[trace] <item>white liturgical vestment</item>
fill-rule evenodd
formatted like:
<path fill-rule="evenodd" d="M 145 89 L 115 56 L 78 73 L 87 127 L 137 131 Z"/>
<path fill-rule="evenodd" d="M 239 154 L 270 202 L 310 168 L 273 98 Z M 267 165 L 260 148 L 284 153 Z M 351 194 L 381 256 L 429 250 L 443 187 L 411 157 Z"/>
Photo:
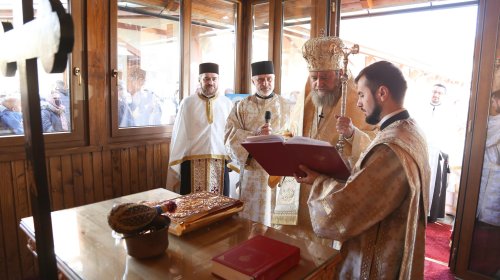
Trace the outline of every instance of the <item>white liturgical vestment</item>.
<path fill-rule="evenodd" d="M 210 165 L 211 160 L 218 160 L 223 163 L 226 158 L 226 152 L 224 144 L 224 131 L 227 118 L 232 108 L 232 102 L 226 97 L 222 95 L 217 95 L 211 98 L 208 98 L 201 94 L 196 94 L 183 99 L 180 105 L 179 111 L 176 117 L 173 129 L 170 150 L 169 173 L 172 173 L 167 180 L 167 187 L 172 188 L 177 184 L 180 179 L 180 164 L 185 161 L 192 160 L 205 160 L 206 165 Z M 212 183 L 219 184 L 216 179 L 221 177 L 216 174 L 215 176 L 202 176 L 201 181 L 205 184 L 204 188 L 209 191 Z M 190 175 L 200 177 L 196 170 Z M 210 170 L 210 167 L 206 166 L 205 170 Z"/>

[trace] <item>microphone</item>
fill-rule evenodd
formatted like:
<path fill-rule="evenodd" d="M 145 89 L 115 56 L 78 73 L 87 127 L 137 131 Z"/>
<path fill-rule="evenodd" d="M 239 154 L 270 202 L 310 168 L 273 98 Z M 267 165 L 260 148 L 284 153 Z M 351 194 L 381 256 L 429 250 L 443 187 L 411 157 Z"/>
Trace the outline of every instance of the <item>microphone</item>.
<path fill-rule="evenodd" d="M 265 114 L 265 123 L 269 123 L 271 118 L 271 111 L 266 111 Z"/>

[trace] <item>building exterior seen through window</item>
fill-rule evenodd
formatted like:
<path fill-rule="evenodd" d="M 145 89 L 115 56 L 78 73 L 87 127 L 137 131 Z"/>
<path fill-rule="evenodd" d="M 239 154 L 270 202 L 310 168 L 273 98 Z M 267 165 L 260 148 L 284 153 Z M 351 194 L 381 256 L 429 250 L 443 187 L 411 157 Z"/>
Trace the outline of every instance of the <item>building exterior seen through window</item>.
<path fill-rule="evenodd" d="M 233 2 L 222 0 L 192 0 L 191 34 L 190 66 L 191 71 L 190 76 L 190 95 L 195 93 L 200 85 L 198 78 L 199 74 L 198 69 L 198 64 L 209 62 L 217 63 L 219 66 L 219 79 L 218 90 L 220 94 L 233 93 L 235 81 L 236 27 L 237 4 Z"/>
<path fill-rule="evenodd" d="M 180 47 L 179 21 L 180 5 L 176 2 L 167 7 L 134 4 L 133 1 L 118 1 L 117 34 L 117 54 L 118 80 L 117 85 L 118 105 L 118 124 L 120 128 L 134 127 L 155 126 L 173 124 L 179 104 L 179 81 Z"/>
<path fill-rule="evenodd" d="M 268 60 L 268 55 L 269 47 L 268 49 L 269 39 L 269 1 L 264 3 L 257 3 L 252 5 L 252 9 L 253 29 L 252 33 L 251 54 L 251 62 L 255 62 Z M 256 90 L 255 87 L 252 82 L 251 87 L 253 94 Z"/>

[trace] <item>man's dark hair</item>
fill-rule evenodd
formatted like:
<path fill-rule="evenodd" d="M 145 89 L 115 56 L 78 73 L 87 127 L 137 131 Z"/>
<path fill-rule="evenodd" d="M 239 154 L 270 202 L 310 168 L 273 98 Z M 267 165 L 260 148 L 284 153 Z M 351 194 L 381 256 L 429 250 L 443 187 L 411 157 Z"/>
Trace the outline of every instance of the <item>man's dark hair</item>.
<path fill-rule="evenodd" d="M 403 104 L 405 95 L 407 88 L 407 83 L 401 71 L 393 64 L 387 61 L 380 61 L 372 64 L 364 68 L 358 75 L 355 79 L 355 83 L 357 83 L 361 77 L 365 76 L 367 81 L 367 85 L 373 95 L 380 86 L 385 86 L 388 88 L 393 99 L 400 104 Z"/>

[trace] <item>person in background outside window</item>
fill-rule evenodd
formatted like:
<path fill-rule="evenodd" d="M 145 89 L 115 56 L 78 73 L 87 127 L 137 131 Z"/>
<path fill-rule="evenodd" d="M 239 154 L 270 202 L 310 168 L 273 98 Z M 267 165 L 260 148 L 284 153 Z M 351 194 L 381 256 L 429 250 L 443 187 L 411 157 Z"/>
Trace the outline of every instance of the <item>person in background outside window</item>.
<path fill-rule="evenodd" d="M 425 232 L 428 202 L 429 167 L 426 141 L 419 127 L 403 106 L 407 84 L 402 72 L 392 63 L 385 61 L 379 61 L 364 68 L 355 79 L 358 91 L 358 105 L 365 114 L 367 123 L 380 125 L 380 130 L 356 163 L 351 175 L 346 182 L 340 182 L 330 177 L 315 172 L 304 166 L 299 166 L 307 175 L 303 177 L 295 177 L 298 182 L 312 185 L 308 202 L 309 210 L 314 230 L 319 236 L 336 240 L 340 245 L 340 253 L 343 257 L 336 271 L 336 279 L 424 279 L 424 270 Z"/>
<path fill-rule="evenodd" d="M 126 98 L 128 97 L 123 85 L 123 81 L 119 81 L 119 83 L 117 87 L 118 93 L 118 123 L 119 127 L 130 127 L 134 126 L 134 121 L 131 109 L 130 110 L 129 100 Z"/>
<path fill-rule="evenodd" d="M 53 90 L 49 98 L 41 102 L 41 113 L 43 132 L 47 133 L 56 132 L 65 132 L 69 131 L 68 123 L 65 112 L 66 108 L 62 104 L 61 98 L 61 94 L 57 91 Z"/>
<path fill-rule="evenodd" d="M 134 66 L 129 69 L 127 83 L 127 90 L 131 97 L 131 103 L 129 104 L 133 117 L 135 126 L 144 126 L 161 125 L 161 110 L 160 101 L 154 93 L 144 88 L 147 73 L 138 66 Z"/>
<path fill-rule="evenodd" d="M 65 109 L 65 116 L 68 121 L 71 120 L 70 111 L 71 111 L 70 98 L 70 93 L 68 88 L 67 88 L 62 80 L 57 80 L 55 83 L 54 90 L 58 92 L 59 92 L 60 96 L 61 102 Z"/>
<path fill-rule="evenodd" d="M 477 213 L 479 221 L 495 226 L 500 227 L 500 90 L 495 90 L 491 95 L 488 123 L 488 128 L 483 163 L 483 167 Z"/>
<path fill-rule="evenodd" d="M 180 194 L 185 194 L 203 191 L 207 191 L 219 194 L 229 195 L 229 177 L 226 162 L 227 156 L 224 144 L 224 130 L 227 118 L 232 108 L 232 102 L 218 91 L 219 67 L 216 63 L 201 63 L 199 67 L 199 79 L 200 87 L 195 94 L 182 99 L 174 124 L 170 147 L 170 168 L 167 181 L 167 188 L 176 189 L 180 178 Z"/>
<path fill-rule="evenodd" d="M 239 166 L 240 174 L 240 188 L 235 192 L 240 193 L 239 199 L 245 203 L 245 207 L 240 215 L 246 218 L 270 226 L 271 222 L 271 210 L 275 200 L 276 190 L 268 187 L 269 175 L 249 154 L 240 144 L 249 136 L 266 135 L 283 132 L 289 122 L 290 110 L 290 104 L 288 100 L 274 92 L 274 67 L 272 61 L 259 61 L 251 64 L 252 72 L 252 82 L 256 88 L 256 93 L 236 103 L 227 121 L 224 140 L 233 161 Z M 269 123 L 265 123 L 265 111 L 271 111 L 271 118 Z"/>
<path fill-rule="evenodd" d="M 21 102 L 19 98 L 13 97 L 6 97 L 2 102 L 0 106 L 0 120 L 2 127 L 6 130 L 7 134 L 13 134 L 20 135 L 24 134 L 23 123 L 23 119 L 21 111 Z"/>

